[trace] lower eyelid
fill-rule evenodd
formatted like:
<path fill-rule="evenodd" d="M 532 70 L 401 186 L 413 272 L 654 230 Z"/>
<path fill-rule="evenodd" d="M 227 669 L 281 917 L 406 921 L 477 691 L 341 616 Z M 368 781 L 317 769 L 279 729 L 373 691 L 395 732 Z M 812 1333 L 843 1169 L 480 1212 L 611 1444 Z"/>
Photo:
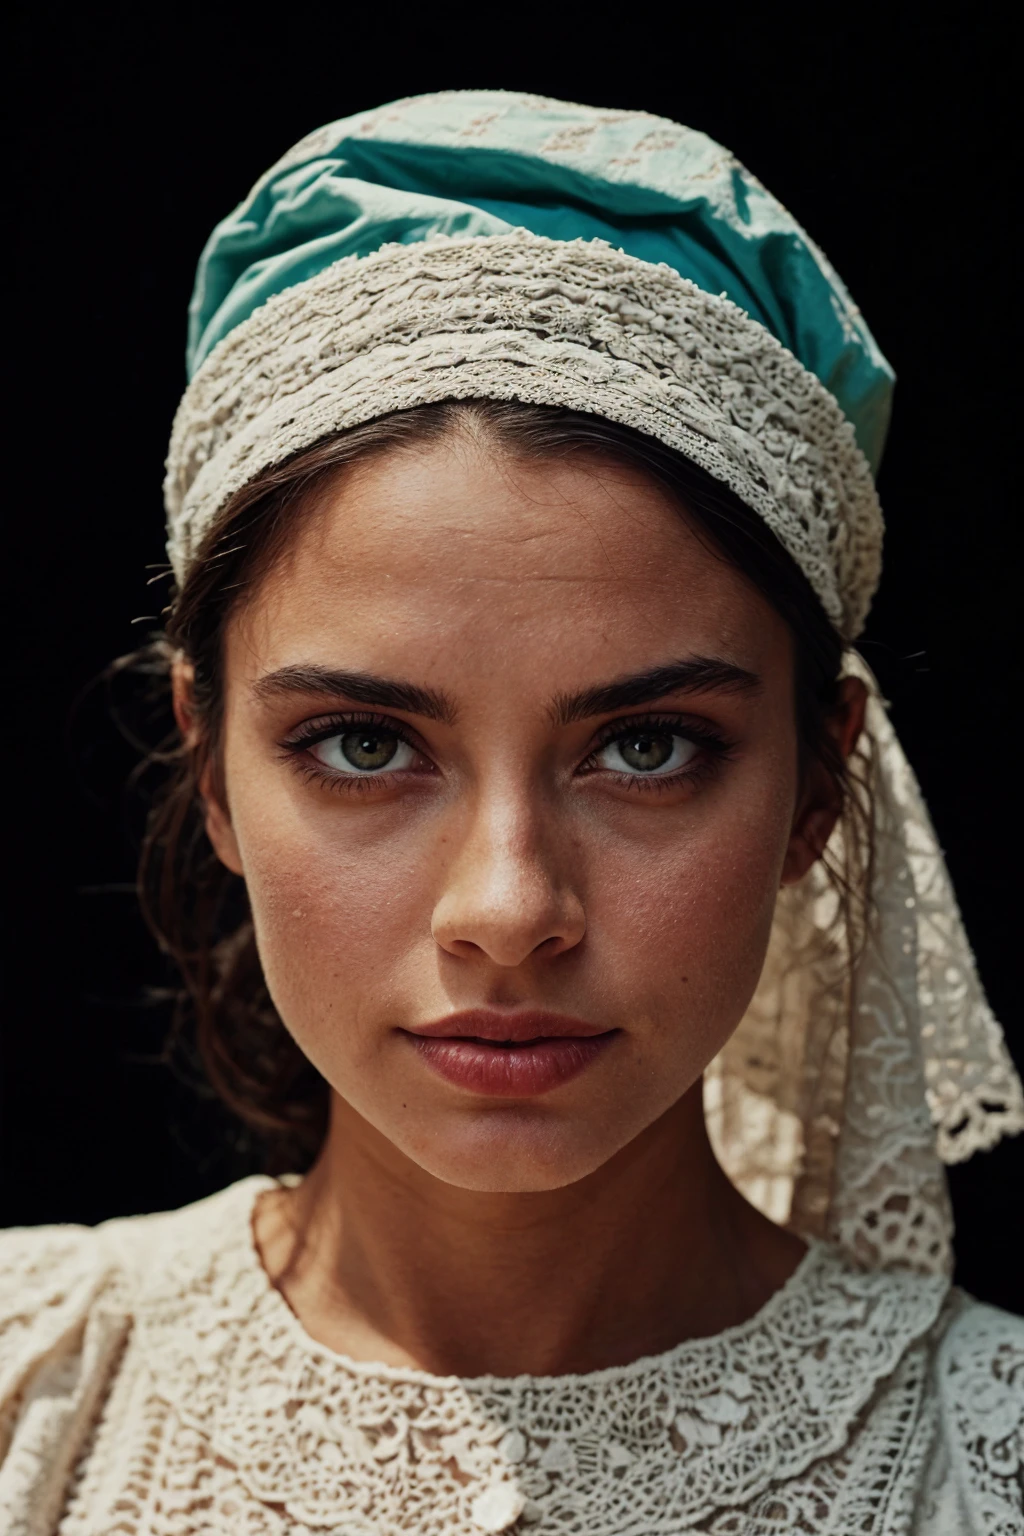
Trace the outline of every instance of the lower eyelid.
<path fill-rule="evenodd" d="M 698 788 L 717 777 L 724 765 L 721 758 L 702 758 L 694 761 L 693 765 L 666 775 L 654 773 L 609 773 L 611 777 L 624 786 L 642 793 L 647 792 L 669 791 L 674 788 Z"/>
<path fill-rule="evenodd" d="M 294 759 L 294 765 L 300 776 L 308 784 L 315 784 L 324 789 L 356 793 L 363 791 L 367 792 L 389 786 L 398 778 L 406 776 L 407 770 L 389 773 L 386 769 L 376 772 L 346 772 L 333 770 L 310 756 Z"/>

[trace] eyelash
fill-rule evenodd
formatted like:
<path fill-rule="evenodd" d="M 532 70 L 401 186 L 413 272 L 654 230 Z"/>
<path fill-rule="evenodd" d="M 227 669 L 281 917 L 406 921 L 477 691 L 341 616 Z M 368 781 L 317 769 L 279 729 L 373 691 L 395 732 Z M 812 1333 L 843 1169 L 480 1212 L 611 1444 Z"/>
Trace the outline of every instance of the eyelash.
<path fill-rule="evenodd" d="M 604 747 L 637 731 L 658 731 L 683 737 L 701 747 L 700 759 L 671 775 L 614 774 L 617 779 L 640 793 L 661 792 L 687 782 L 695 785 L 713 778 L 732 754 L 735 746 L 707 722 L 687 716 L 649 714 L 612 720 L 601 730 L 580 767 L 585 772 L 598 772 L 596 757 Z M 336 735 L 363 726 L 388 732 L 424 756 L 413 735 L 394 717 L 364 712 L 349 712 L 342 715 L 304 722 L 279 744 L 282 756 L 293 763 L 308 782 L 317 782 L 343 793 L 358 793 L 378 788 L 395 776 L 385 769 L 375 774 L 344 775 L 331 772 L 306 755 L 313 746 Z"/>
<path fill-rule="evenodd" d="M 320 742 L 360 727 L 369 727 L 385 731 L 424 756 L 412 734 L 394 717 L 366 712 L 347 712 L 341 715 L 304 722 L 280 743 L 282 756 L 293 762 L 307 782 L 319 783 L 341 793 L 364 793 L 392 780 L 395 776 L 386 769 L 379 773 L 353 774 L 332 773 L 313 758 L 303 755 Z"/>
<path fill-rule="evenodd" d="M 603 727 L 581 768 L 597 772 L 596 757 L 603 748 L 637 731 L 656 732 L 683 737 L 701 748 L 701 755 L 692 763 L 669 775 L 615 774 L 616 778 L 638 793 L 658 793 L 678 787 L 682 783 L 697 785 L 715 777 L 734 751 L 734 744 L 707 722 L 689 716 L 644 714 L 634 717 L 618 718 Z"/>

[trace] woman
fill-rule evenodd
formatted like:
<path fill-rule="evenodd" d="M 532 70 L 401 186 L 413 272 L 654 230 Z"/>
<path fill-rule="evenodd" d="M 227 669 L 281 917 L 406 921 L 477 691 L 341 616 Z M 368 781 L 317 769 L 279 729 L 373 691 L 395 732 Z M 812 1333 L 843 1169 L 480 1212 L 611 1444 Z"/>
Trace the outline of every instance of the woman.
<path fill-rule="evenodd" d="M 941 1166 L 1024 1126 L 1022 1092 L 981 992 L 937 843 L 868 671 L 851 650 L 879 575 L 881 520 L 872 477 L 884 441 L 892 374 L 833 270 L 785 211 L 718 145 L 667 121 L 497 93 L 455 93 L 407 101 L 320 129 L 276 165 L 210 238 L 192 302 L 191 371 L 168 458 L 169 551 L 176 582 L 165 643 L 183 751 L 151 833 L 144 874 L 152 921 L 182 965 L 207 1066 L 224 1097 L 267 1137 L 272 1169 L 183 1211 L 79 1227 L 16 1231 L 3 1238 L 5 1439 L 0 1506 L 15 1531 L 560 1533 L 1021 1531 L 1022 1324 L 949 1288 L 950 1221 Z"/>

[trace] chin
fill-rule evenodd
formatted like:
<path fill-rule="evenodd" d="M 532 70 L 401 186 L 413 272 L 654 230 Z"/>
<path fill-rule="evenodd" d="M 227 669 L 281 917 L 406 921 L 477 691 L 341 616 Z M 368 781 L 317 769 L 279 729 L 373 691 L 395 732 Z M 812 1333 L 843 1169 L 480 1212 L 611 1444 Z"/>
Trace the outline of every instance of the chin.
<path fill-rule="evenodd" d="M 395 1136 L 395 1144 L 422 1169 L 446 1184 L 480 1193 L 536 1193 L 554 1190 L 576 1183 L 604 1164 L 618 1149 L 621 1142 L 605 1133 L 598 1137 L 590 1126 L 564 1121 L 539 1106 L 508 1105 L 460 1116 L 459 1122 L 416 1137 Z"/>

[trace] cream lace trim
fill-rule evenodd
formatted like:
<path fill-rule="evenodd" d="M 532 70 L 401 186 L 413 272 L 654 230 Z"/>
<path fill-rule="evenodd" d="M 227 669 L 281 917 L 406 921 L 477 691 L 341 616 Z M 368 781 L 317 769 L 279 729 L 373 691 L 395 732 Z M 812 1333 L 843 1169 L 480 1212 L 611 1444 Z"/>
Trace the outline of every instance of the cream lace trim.
<path fill-rule="evenodd" d="M 836 893 L 820 863 L 799 886 L 781 892 L 764 974 L 747 1016 L 706 1074 L 705 1097 L 709 1127 L 719 1158 L 735 1183 L 771 1218 L 837 1243 L 861 1264 L 942 1271 L 951 1265 L 952 1222 L 941 1163 L 961 1160 L 1024 1128 L 1024 1093 L 980 984 L 934 828 L 869 671 L 856 653 L 849 653 L 846 670 L 863 678 L 870 688 L 867 723 L 856 766 L 870 792 L 874 858 L 862 877 L 870 902 L 867 929 L 857 935 L 838 918 Z M 864 837 L 849 820 L 836 831 L 829 855 L 844 863 L 844 844 Z"/>
<path fill-rule="evenodd" d="M 640 262 L 599 241 L 557 242 L 519 230 L 497 236 L 435 239 L 344 260 L 274 297 L 225 337 L 202 365 L 183 397 L 172 434 L 165 487 L 171 560 L 179 579 L 226 499 L 265 468 L 333 433 L 388 413 L 432 401 L 479 396 L 564 406 L 630 425 L 680 451 L 731 487 L 768 523 L 805 572 L 835 623 L 852 637 L 861 627 L 879 573 L 882 521 L 870 470 L 836 401 L 813 374 L 761 326 L 729 301 L 708 294 L 667 267 Z"/>
<path fill-rule="evenodd" d="M 339 1526 L 347 1533 L 504 1531 L 517 1519 L 576 1536 L 601 1530 L 675 1531 L 702 1521 L 716 1509 L 743 1504 L 844 1446 L 856 1417 L 914 1340 L 933 1327 L 947 1288 L 943 1279 L 857 1273 L 828 1248 L 814 1244 L 788 1284 L 747 1324 L 632 1365 L 580 1376 L 459 1379 L 351 1362 L 312 1342 L 270 1285 L 254 1251 L 248 1220 L 254 1196 L 271 1181 L 256 1178 L 209 1202 L 205 1233 L 199 1230 L 194 1207 L 187 1244 L 176 1243 L 173 1217 L 145 1261 L 149 1279 L 137 1306 L 138 1339 L 155 1381 L 171 1393 L 177 1415 L 231 1462 L 241 1483 L 257 1498 L 314 1527 Z"/>
<path fill-rule="evenodd" d="M 931 1536 L 962 1529 L 1023 1536 L 1024 1323 L 947 1292 L 943 1278 L 856 1272 L 833 1250 L 816 1244 L 786 1286 L 747 1324 L 622 1368 L 569 1377 L 460 1380 L 348 1361 L 312 1341 L 267 1281 L 248 1225 L 254 1201 L 273 1181 L 255 1177 L 178 1213 L 109 1223 L 97 1230 L 44 1228 L 0 1234 L 0 1416 L 11 1442 L 0 1448 L 0 1529 L 24 1536 L 59 1528 L 60 1535 L 193 1536 L 199 1531 L 278 1536 L 344 1531 L 349 1536 L 471 1536 L 514 1529 L 523 1536 L 678 1536 L 683 1529 L 723 1536 Z"/>

